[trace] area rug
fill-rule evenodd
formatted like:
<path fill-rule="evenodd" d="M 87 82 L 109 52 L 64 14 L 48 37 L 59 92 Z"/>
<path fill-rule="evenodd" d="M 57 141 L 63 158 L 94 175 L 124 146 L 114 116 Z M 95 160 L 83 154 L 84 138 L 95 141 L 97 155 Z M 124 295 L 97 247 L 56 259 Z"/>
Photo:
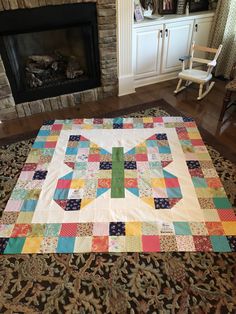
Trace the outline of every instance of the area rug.
<path fill-rule="evenodd" d="M 34 313 L 40 312 L 47 313 L 71 313 L 75 312 L 88 313 L 125 313 L 129 312 L 148 313 L 160 312 L 169 313 L 184 313 L 191 309 L 191 313 L 233 313 L 236 308 L 235 298 L 236 258 L 234 253 L 136 253 L 98 254 L 89 254 L 61 254 L 9 255 L 0 257 L 1 291 L 0 306 L 1 312 Z M 1 178 L 4 191 L 1 195 L 1 207 L 3 208 L 19 174 L 33 141 L 29 140 L 3 147 L 1 151 Z M 235 203 L 235 166 L 228 160 L 223 157 L 213 148 L 208 145 L 208 150 L 218 173 L 223 183 L 231 203 Z M 134 114 L 135 117 L 169 115 L 157 107 L 143 112 Z"/>

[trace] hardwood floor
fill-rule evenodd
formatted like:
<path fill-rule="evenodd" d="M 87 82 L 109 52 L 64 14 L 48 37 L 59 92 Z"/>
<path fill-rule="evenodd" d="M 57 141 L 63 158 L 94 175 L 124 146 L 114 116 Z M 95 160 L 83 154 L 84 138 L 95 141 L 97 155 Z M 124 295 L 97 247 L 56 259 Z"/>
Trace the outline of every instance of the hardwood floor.
<path fill-rule="evenodd" d="M 0 141 L 4 139 L 5 142 L 10 141 L 10 138 L 15 137 L 21 138 L 37 130 L 41 127 L 43 121 L 57 118 L 61 119 L 79 117 L 93 117 L 97 115 L 106 114 L 115 110 L 127 108 L 134 105 L 152 101 L 162 98 L 179 111 L 184 114 L 193 117 L 197 123 L 213 135 L 221 143 L 225 145 L 226 149 L 231 149 L 236 155 L 236 111 L 233 107 L 226 112 L 223 123 L 218 123 L 220 113 L 224 94 L 224 89 L 226 82 L 215 79 L 216 83 L 212 91 L 201 101 L 197 101 L 198 85 L 193 85 L 176 96 L 173 93 L 177 80 L 172 80 L 139 88 L 136 91 L 136 93 L 120 97 L 112 97 L 96 102 L 81 104 L 79 109 L 75 108 L 68 108 L 51 112 L 41 113 L 28 117 L 4 121 L 0 125 Z"/>

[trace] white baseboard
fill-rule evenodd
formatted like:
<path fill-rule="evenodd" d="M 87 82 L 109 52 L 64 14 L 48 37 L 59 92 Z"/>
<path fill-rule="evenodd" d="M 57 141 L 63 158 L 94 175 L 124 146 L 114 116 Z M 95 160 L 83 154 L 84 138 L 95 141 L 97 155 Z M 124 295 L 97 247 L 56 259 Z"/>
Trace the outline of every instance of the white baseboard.
<path fill-rule="evenodd" d="M 125 76 L 119 77 L 119 91 L 118 95 L 121 96 L 133 93 L 135 93 L 134 79 L 133 75 L 128 75 L 130 76 Z"/>

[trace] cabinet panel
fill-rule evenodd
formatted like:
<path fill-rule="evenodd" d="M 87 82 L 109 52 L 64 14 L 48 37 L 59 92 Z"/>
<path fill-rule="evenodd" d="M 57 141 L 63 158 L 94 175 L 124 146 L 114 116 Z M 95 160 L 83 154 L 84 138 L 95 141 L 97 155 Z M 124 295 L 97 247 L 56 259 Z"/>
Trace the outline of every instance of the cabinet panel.
<path fill-rule="evenodd" d="M 159 67 L 160 69 L 160 49 L 161 49 L 160 45 L 161 33 L 162 27 L 157 27 L 153 28 L 148 28 L 139 30 L 134 33 L 135 51 L 136 58 L 134 66 L 134 71 L 135 75 L 141 77 L 145 77 L 158 74 L 160 72 Z"/>
<path fill-rule="evenodd" d="M 177 70 L 181 68 L 181 63 L 179 60 L 180 57 L 189 54 L 190 45 L 191 45 L 192 34 L 193 24 L 193 20 L 189 20 L 185 22 L 171 23 L 165 24 L 163 55 L 162 69 L 162 73 L 165 73 Z"/>
<path fill-rule="evenodd" d="M 208 18 L 203 18 L 195 19 L 194 23 L 193 38 L 193 39 L 197 45 L 205 46 L 209 46 L 208 45 L 209 36 L 213 19 L 214 18 L 210 17 Z M 206 57 L 206 53 L 202 52 L 196 52 L 195 56 L 200 58 L 204 58 Z"/>

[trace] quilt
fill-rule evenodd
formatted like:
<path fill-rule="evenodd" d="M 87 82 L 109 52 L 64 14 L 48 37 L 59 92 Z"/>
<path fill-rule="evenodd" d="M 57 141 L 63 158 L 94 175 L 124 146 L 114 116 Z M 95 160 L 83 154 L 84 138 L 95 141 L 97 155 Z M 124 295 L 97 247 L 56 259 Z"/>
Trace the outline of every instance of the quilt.
<path fill-rule="evenodd" d="M 236 249 L 236 217 L 195 123 L 191 118 L 174 117 L 117 118 L 112 119 L 86 119 L 54 120 L 45 122 L 40 130 L 1 218 L 0 223 L 0 252 L 4 254 L 47 253 L 114 252 L 213 251 L 218 252 L 230 252 Z"/>

